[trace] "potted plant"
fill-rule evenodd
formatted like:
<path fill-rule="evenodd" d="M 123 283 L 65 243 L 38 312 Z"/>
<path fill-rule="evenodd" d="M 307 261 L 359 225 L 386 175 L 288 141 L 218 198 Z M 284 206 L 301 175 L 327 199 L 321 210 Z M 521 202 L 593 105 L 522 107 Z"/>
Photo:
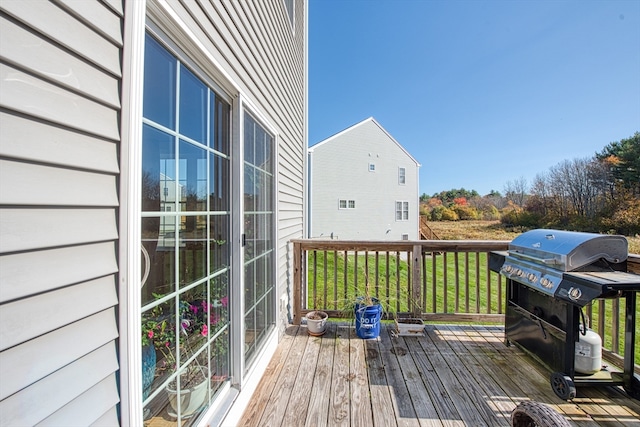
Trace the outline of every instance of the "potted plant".
<path fill-rule="evenodd" d="M 326 331 L 326 323 L 328 319 L 328 314 L 323 311 L 319 311 L 315 310 L 310 312 L 306 315 L 307 323 L 307 330 L 309 335 L 316 336 L 322 336 Z"/>
<path fill-rule="evenodd" d="M 224 316 L 223 311 L 227 310 L 228 298 L 213 299 L 210 305 L 205 298 L 190 299 L 187 295 L 183 295 L 178 307 L 179 324 L 175 321 L 176 315 L 172 307 L 164 307 L 166 314 L 160 305 L 143 315 L 142 330 L 143 345 L 151 343 L 157 352 L 157 360 L 155 364 L 155 377 L 171 378 L 165 388 L 173 413 L 169 411 L 169 415 L 177 416 L 178 401 L 180 401 L 181 418 L 187 418 L 192 415 L 204 405 L 208 396 L 208 368 L 199 362 L 197 355 L 187 367 L 178 365 L 176 357 L 179 350 L 181 363 L 191 358 L 205 345 L 211 333 L 215 331 Z M 143 380 L 143 387 L 147 384 Z M 179 370 L 179 375 L 175 374 Z"/>
<path fill-rule="evenodd" d="M 383 310 L 382 305 L 378 299 L 370 296 L 368 290 L 368 284 L 365 288 L 365 295 L 363 296 L 357 297 L 354 306 L 355 326 L 357 336 L 363 339 L 370 339 L 377 338 L 380 333 L 380 325 L 382 318 Z"/>

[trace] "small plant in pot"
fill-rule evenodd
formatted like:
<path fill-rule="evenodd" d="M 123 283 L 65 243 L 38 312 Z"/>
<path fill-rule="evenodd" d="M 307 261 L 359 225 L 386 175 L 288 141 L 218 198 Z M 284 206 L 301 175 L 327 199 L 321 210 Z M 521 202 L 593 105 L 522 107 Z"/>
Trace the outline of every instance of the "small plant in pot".
<path fill-rule="evenodd" d="M 326 331 L 326 323 L 328 318 L 328 314 L 323 311 L 316 311 L 318 310 L 309 312 L 306 316 L 307 322 L 307 326 L 309 335 L 316 336 L 322 336 Z"/>

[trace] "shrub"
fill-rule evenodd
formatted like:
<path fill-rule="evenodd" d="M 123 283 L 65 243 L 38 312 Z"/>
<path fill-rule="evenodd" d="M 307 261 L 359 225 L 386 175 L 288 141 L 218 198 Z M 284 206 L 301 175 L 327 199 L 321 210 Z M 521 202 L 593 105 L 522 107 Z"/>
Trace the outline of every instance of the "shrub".
<path fill-rule="evenodd" d="M 457 215 L 460 220 L 471 220 L 478 219 L 479 215 L 476 209 L 466 205 L 461 205 L 457 204 L 452 207 L 452 209 Z"/>
<path fill-rule="evenodd" d="M 431 212 L 431 220 L 438 221 L 455 221 L 459 219 L 456 212 L 444 206 L 435 206 Z"/>

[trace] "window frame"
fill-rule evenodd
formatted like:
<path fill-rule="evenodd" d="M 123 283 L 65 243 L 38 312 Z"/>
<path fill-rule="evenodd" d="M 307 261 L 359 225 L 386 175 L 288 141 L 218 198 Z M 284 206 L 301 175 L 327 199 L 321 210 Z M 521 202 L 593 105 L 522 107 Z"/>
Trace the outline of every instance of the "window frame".
<path fill-rule="evenodd" d="M 355 209 L 356 204 L 354 199 L 339 199 L 338 202 L 338 209 L 341 210 L 346 210 Z"/>
<path fill-rule="evenodd" d="M 400 222 L 409 221 L 409 202 L 404 200 L 395 200 L 395 221 Z"/>
<path fill-rule="evenodd" d="M 401 185 L 406 185 L 406 168 L 402 167 L 398 167 L 398 184 Z"/>

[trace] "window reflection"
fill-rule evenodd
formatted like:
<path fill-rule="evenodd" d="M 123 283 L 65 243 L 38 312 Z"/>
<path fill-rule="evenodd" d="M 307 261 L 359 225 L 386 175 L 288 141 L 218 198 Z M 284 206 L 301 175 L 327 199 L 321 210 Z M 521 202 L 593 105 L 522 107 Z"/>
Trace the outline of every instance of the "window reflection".
<path fill-rule="evenodd" d="M 273 188 L 272 159 L 274 139 L 260 124 L 247 114 L 244 119 L 244 201 L 245 209 L 244 222 L 245 240 L 244 271 L 245 287 L 244 291 L 245 307 L 245 366 L 249 366 L 270 330 L 275 324 L 275 313 L 267 308 L 275 304 L 274 300 L 273 254 L 274 248 L 272 236 L 273 222 Z"/>
<path fill-rule="evenodd" d="M 230 332 L 229 311 L 232 304 L 228 290 L 230 270 L 230 216 L 229 195 L 230 181 L 229 154 L 230 106 L 151 37 L 147 36 L 145 56 L 144 116 L 142 158 L 142 234 L 141 307 L 144 415 L 149 425 L 194 425 L 225 382 L 229 380 Z"/>

